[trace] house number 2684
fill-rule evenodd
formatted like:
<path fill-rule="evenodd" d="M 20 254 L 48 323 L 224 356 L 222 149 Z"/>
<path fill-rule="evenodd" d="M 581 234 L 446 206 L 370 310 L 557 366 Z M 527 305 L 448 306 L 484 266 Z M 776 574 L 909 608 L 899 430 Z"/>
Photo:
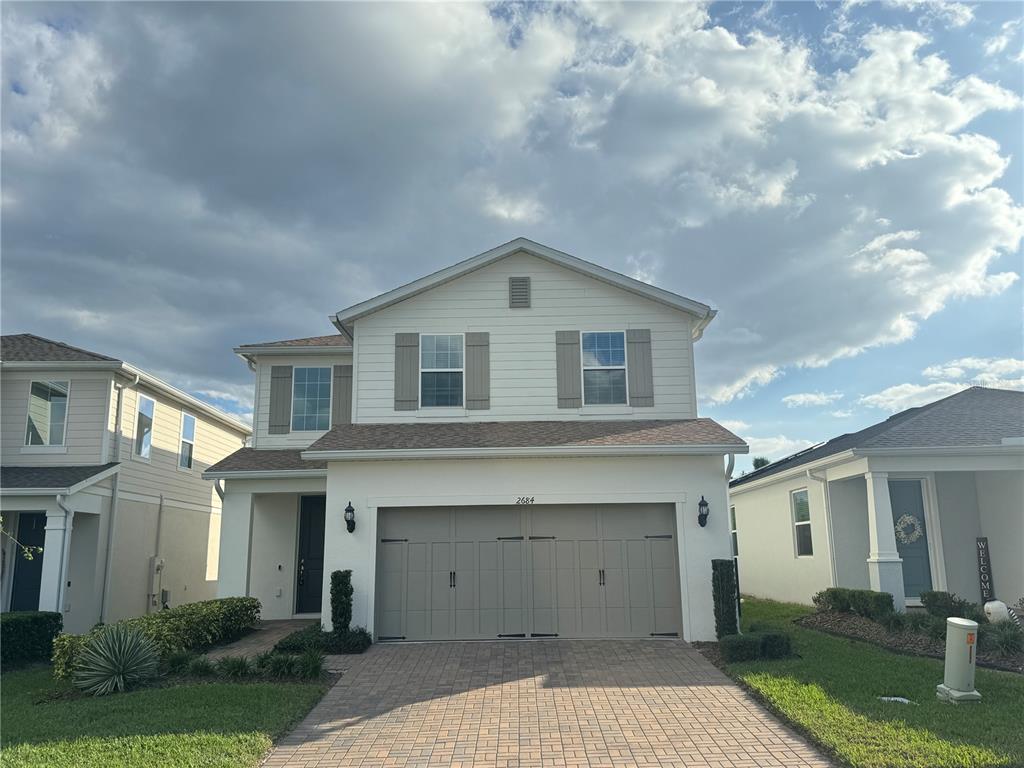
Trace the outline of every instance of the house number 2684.
<path fill-rule="evenodd" d="M 520 496 L 516 498 L 516 504 L 533 504 L 535 500 L 533 496 Z"/>

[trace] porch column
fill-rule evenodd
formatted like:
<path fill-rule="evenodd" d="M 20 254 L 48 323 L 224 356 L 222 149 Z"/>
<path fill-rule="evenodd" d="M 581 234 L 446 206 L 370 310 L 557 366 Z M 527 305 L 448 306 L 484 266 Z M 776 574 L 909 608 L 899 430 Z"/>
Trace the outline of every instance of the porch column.
<path fill-rule="evenodd" d="M 253 493 L 226 492 L 222 503 L 217 595 L 223 597 L 248 596 L 253 512 Z"/>
<path fill-rule="evenodd" d="M 905 610 L 905 596 L 902 569 L 902 560 L 899 555 L 896 543 L 887 473 L 867 472 L 865 476 L 867 495 L 870 552 L 867 561 L 871 590 L 892 593 L 895 610 L 901 612 Z"/>
<path fill-rule="evenodd" d="M 71 522 L 63 510 L 59 508 L 46 511 L 46 522 L 42 558 L 42 564 L 40 580 L 39 611 L 62 612 L 61 597 L 65 569 L 67 542 L 71 528 Z"/>

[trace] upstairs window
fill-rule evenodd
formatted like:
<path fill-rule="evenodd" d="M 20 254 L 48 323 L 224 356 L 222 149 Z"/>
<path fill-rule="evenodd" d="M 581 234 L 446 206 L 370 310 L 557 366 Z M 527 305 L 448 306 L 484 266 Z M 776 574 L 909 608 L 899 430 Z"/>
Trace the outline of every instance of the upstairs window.
<path fill-rule="evenodd" d="M 625 332 L 602 332 L 588 333 L 581 333 L 584 405 L 621 405 L 627 402 Z"/>
<path fill-rule="evenodd" d="M 813 549 L 808 492 L 805 488 L 791 493 L 791 503 L 794 529 L 796 553 L 797 557 L 813 556 Z"/>
<path fill-rule="evenodd" d="M 183 469 L 191 469 L 193 465 L 194 449 L 196 425 L 196 420 L 194 416 L 183 412 L 181 422 L 181 432 L 179 458 L 179 467 Z"/>
<path fill-rule="evenodd" d="M 69 386 L 69 381 L 32 381 L 30 385 L 30 393 L 25 441 L 25 446 L 64 446 Z"/>
<path fill-rule="evenodd" d="M 330 367 L 295 367 L 293 376 L 292 431 L 327 431 L 330 427 L 331 387 L 332 371 Z"/>
<path fill-rule="evenodd" d="M 447 335 L 420 335 L 420 376 L 421 382 L 420 403 L 421 407 L 461 407 L 463 402 L 464 365 L 463 337 L 460 333 Z"/>
<path fill-rule="evenodd" d="M 154 400 L 141 394 L 138 397 L 138 407 L 135 436 L 135 455 L 143 459 L 150 459 L 151 455 L 155 406 Z"/>

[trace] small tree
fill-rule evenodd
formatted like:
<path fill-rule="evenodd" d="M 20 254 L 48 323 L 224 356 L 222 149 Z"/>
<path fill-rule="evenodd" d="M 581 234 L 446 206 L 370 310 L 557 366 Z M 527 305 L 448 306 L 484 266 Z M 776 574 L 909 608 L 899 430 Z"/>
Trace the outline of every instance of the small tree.
<path fill-rule="evenodd" d="M 738 630 L 737 621 L 737 591 L 735 566 L 732 559 L 713 559 L 712 564 L 712 582 L 716 637 L 720 639 L 724 636 L 736 634 Z"/>
<path fill-rule="evenodd" d="M 339 634 L 348 633 L 351 625 L 353 592 L 351 570 L 332 571 L 331 578 L 331 615 L 333 632 Z"/>
<path fill-rule="evenodd" d="M 756 470 L 768 465 L 770 462 L 767 458 L 762 456 L 758 456 L 753 458 L 753 468 Z"/>

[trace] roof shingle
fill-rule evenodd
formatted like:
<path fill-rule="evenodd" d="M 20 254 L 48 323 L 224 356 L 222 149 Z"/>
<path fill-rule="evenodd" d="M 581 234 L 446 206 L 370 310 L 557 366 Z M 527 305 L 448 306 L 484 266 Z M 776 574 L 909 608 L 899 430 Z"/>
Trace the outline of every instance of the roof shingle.
<path fill-rule="evenodd" d="M 32 334 L 13 334 L 0 337 L 0 360 L 12 362 L 122 362 L 114 358 L 82 349 L 60 342 L 48 339 Z"/>
<path fill-rule="evenodd" d="M 304 347 L 335 346 L 345 348 L 351 347 L 351 341 L 345 336 L 341 334 L 331 334 L 333 335 L 318 336 L 240 345 L 237 349 L 243 349 L 269 347 L 298 348 Z"/>
<path fill-rule="evenodd" d="M 246 447 L 238 450 L 208 468 L 203 474 L 213 473 L 299 471 L 326 469 L 326 462 L 318 461 L 308 461 L 301 458 L 302 449 L 283 449 L 265 450 Z"/>
<path fill-rule="evenodd" d="M 75 486 L 99 473 L 116 466 L 119 462 L 112 462 L 102 465 L 44 466 L 0 466 L 0 490 L 36 488 L 57 491 Z"/>

